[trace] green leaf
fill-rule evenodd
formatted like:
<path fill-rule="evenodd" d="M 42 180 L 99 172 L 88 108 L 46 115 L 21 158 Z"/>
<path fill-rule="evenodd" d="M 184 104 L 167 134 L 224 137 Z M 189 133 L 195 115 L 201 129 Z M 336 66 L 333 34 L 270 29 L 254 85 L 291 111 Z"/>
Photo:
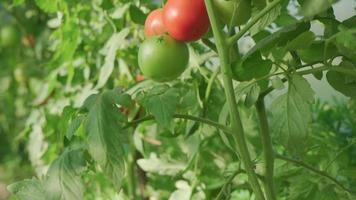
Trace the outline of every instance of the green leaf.
<path fill-rule="evenodd" d="M 38 7 L 42 9 L 44 11 L 50 13 L 56 12 L 58 9 L 58 0 L 35 0 L 36 3 Z"/>
<path fill-rule="evenodd" d="M 356 77 L 351 75 L 346 75 L 346 74 L 335 71 L 329 71 L 326 76 L 329 83 L 334 89 L 340 92 L 346 96 L 356 99 Z M 344 61 L 339 65 L 341 66 L 336 66 L 334 67 L 339 67 L 350 70 L 354 70 L 356 73 L 356 68 L 352 63 L 345 61 Z"/>
<path fill-rule="evenodd" d="M 146 19 L 146 15 L 144 14 L 142 10 L 137 7 L 133 5 L 131 5 L 129 9 L 130 14 L 132 21 L 138 24 L 144 25 Z"/>
<path fill-rule="evenodd" d="M 302 77 L 298 75 L 293 75 L 289 80 L 289 85 L 288 92 L 282 95 L 275 100 L 272 105 L 273 119 L 271 127 L 273 127 L 273 131 L 278 140 L 293 154 L 300 154 L 304 149 L 305 140 L 309 131 L 309 127 L 311 120 L 311 104 L 314 99 L 314 92 L 311 88 L 310 84 Z"/>
<path fill-rule="evenodd" d="M 66 131 L 65 135 L 69 141 L 70 140 L 71 140 L 73 136 L 74 136 L 78 129 L 82 124 L 82 123 L 85 119 L 85 117 L 83 116 L 77 116 L 73 118 L 70 123 Z"/>
<path fill-rule="evenodd" d="M 302 61 L 306 63 L 321 62 L 325 60 L 323 59 L 329 59 L 337 55 L 338 55 L 338 53 L 334 45 L 329 44 L 327 47 L 326 54 L 324 58 L 324 51 L 326 47 L 325 44 L 325 42 L 319 41 L 315 41 L 310 47 L 305 49 L 299 50 L 297 50 L 297 52 Z"/>
<path fill-rule="evenodd" d="M 238 80 L 239 81 L 249 81 L 255 78 L 255 79 L 260 78 L 268 74 L 270 71 L 272 67 L 272 63 L 270 60 L 266 60 L 262 59 L 261 54 L 260 55 L 259 51 L 248 57 L 246 57 L 241 61 L 234 64 L 233 65 L 233 71 L 234 79 Z"/>
<path fill-rule="evenodd" d="M 313 42 L 315 39 L 315 35 L 314 33 L 310 31 L 307 31 L 301 34 L 297 37 L 288 43 L 286 47 L 289 51 L 294 51 L 296 50 L 308 48 Z"/>
<path fill-rule="evenodd" d="M 351 59 L 356 62 L 356 43 L 355 45 L 356 37 L 356 28 L 351 28 L 353 29 L 345 29 L 339 32 L 335 37 L 334 43 L 337 47 L 340 53 Z"/>
<path fill-rule="evenodd" d="M 56 48 L 56 51 L 51 60 L 49 64 L 49 66 L 54 67 L 62 64 L 72 59 L 80 43 L 81 39 L 80 35 L 81 33 L 79 27 L 80 27 L 77 23 L 76 19 L 70 18 L 69 18 L 63 26 L 52 34 L 52 37 L 60 40 L 60 42 Z"/>
<path fill-rule="evenodd" d="M 39 180 L 35 179 L 27 179 L 22 181 L 14 183 L 10 185 L 9 185 L 7 189 L 13 194 L 15 195 L 18 200 L 45 200 L 47 199 L 45 191 L 42 184 Z"/>
<path fill-rule="evenodd" d="M 153 115 L 159 124 L 166 128 L 170 127 L 170 125 L 173 119 L 173 116 L 177 107 L 179 100 L 179 92 L 176 88 L 171 88 L 167 89 L 167 87 L 158 87 L 149 91 L 149 95 L 145 97 L 145 98 L 142 103 L 145 108 Z"/>
<path fill-rule="evenodd" d="M 13 6 L 17 6 L 21 5 L 25 3 L 25 0 L 13 0 Z"/>
<path fill-rule="evenodd" d="M 327 10 L 328 8 L 332 6 L 333 3 L 337 2 L 337 0 L 304 0 L 300 11 L 301 14 L 306 17 L 311 17 L 320 13 Z"/>
<path fill-rule="evenodd" d="M 277 19 L 281 12 L 281 5 L 279 5 L 277 6 L 271 10 L 262 18 L 250 29 L 251 35 L 254 35 L 265 28 Z M 259 13 L 259 10 L 254 10 L 252 17 L 258 13 Z"/>
<path fill-rule="evenodd" d="M 278 90 L 281 90 L 285 88 L 283 81 L 278 77 L 276 77 L 272 79 L 271 82 L 271 83 L 273 87 L 274 88 Z"/>
<path fill-rule="evenodd" d="M 118 33 L 113 34 L 104 47 L 101 51 L 101 53 L 105 55 L 105 62 L 103 66 L 100 69 L 98 82 L 95 88 L 95 89 L 99 89 L 103 87 L 105 85 L 114 69 L 114 65 L 116 57 L 117 50 L 121 48 L 125 42 L 125 38 L 129 35 L 130 31 L 127 27 Z"/>
<path fill-rule="evenodd" d="M 127 118 L 121 113 L 116 105 L 127 105 L 130 98 L 126 95 L 122 94 L 115 90 L 111 90 L 102 93 L 102 94 L 90 97 L 92 103 L 85 124 L 84 123 L 85 130 L 88 135 L 88 150 L 93 159 L 101 166 L 105 173 L 116 186 L 120 188 L 125 172 L 125 153 L 122 145 L 127 141 L 123 141 L 124 135 L 123 124 L 127 122 Z M 92 102 L 94 98 L 96 99 Z"/>
<path fill-rule="evenodd" d="M 81 180 L 81 173 L 86 169 L 86 164 L 83 153 L 83 149 L 79 146 L 67 149 L 66 149 L 64 153 L 55 161 L 52 164 L 47 174 L 46 180 L 44 182 L 44 187 L 47 194 L 47 198 L 52 200 L 63 199 L 79 200 L 83 199 L 84 190 L 84 186 Z"/>
<path fill-rule="evenodd" d="M 284 47 L 287 43 L 295 38 L 300 34 L 310 29 L 310 23 L 307 23 L 303 22 L 301 23 L 297 23 L 284 27 L 281 29 L 273 33 L 266 36 L 265 36 L 264 32 L 261 32 L 253 37 L 257 44 L 244 56 L 248 57 L 258 51 L 264 52 L 266 51 L 270 54 L 269 50 L 271 49 L 276 47 L 274 46 L 282 46 Z"/>

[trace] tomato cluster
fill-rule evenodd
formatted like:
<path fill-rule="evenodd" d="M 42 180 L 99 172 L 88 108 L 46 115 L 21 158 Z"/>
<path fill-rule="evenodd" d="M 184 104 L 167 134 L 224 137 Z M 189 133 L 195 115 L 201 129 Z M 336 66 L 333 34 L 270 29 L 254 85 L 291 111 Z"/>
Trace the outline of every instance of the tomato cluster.
<path fill-rule="evenodd" d="M 147 39 L 144 41 L 139 50 L 139 65 L 142 72 L 146 77 L 159 82 L 171 81 L 180 76 L 186 70 L 189 60 L 189 52 L 186 42 L 190 42 L 198 40 L 204 35 L 206 34 L 209 28 L 209 20 L 204 0 L 168 0 L 163 9 L 157 9 L 151 12 L 148 16 L 145 23 L 144 32 Z"/>

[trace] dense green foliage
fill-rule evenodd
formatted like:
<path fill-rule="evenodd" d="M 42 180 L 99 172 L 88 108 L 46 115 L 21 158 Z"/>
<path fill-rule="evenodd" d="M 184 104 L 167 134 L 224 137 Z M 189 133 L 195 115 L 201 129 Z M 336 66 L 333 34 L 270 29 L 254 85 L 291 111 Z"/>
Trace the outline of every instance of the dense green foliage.
<path fill-rule="evenodd" d="M 239 0 L 228 2 L 221 0 L 205 0 L 212 28 L 200 41 L 188 43 L 189 55 L 186 48 L 180 53 L 171 49 L 159 49 L 153 63 L 147 63 L 151 57 L 139 60 L 139 49 L 144 43 L 161 37 L 145 38 L 143 27 L 148 13 L 162 6 L 166 2 L 149 0 L 1 0 L 0 8 L 0 200 L 3 194 L 2 185 L 6 184 L 11 199 L 28 200 L 141 199 L 198 200 L 202 199 L 271 200 L 317 200 L 356 199 L 356 13 L 345 20 L 336 19 L 332 5 L 337 1 L 323 0 Z M 310 81 L 311 77 L 328 84 L 347 100 L 330 103 L 317 99 Z M 142 74 L 138 63 L 160 70 L 154 75 L 166 77 L 146 77 L 170 82 L 162 83 L 151 80 L 136 81 Z M 182 66 L 189 57 L 189 63 L 183 74 L 177 77 L 183 70 Z M 251 47 L 246 49 L 242 46 L 245 41 L 252 41 Z M 316 33 L 313 28 L 316 24 L 322 27 L 321 33 Z M 265 96 L 271 97 L 272 102 L 265 102 Z M 165 71 L 171 66 L 179 71 Z M 229 8 L 228 16 L 221 11 Z M 156 65 L 161 58 L 163 66 Z M 246 12 L 236 14 L 240 9 Z"/>

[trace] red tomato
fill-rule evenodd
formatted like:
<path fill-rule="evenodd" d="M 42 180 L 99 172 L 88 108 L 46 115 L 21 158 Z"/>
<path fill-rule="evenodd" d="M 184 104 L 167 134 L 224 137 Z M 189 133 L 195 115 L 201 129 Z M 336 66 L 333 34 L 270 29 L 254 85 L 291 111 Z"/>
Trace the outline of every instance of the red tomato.
<path fill-rule="evenodd" d="M 147 37 L 150 37 L 154 35 L 160 35 L 166 32 L 166 29 L 163 22 L 163 16 L 162 18 L 163 10 L 161 9 L 156 9 L 149 14 L 145 22 L 144 32 Z"/>
<path fill-rule="evenodd" d="M 139 82 L 146 80 L 144 79 L 146 78 L 142 75 L 137 75 L 136 77 L 136 81 Z"/>
<path fill-rule="evenodd" d="M 209 27 L 209 20 L 204 0 L 168 0 L 163 10 L 163 18 L 164 24 L 170 36 L 177 40 L 186 42 L 198 40 L 208 31 Z"/>

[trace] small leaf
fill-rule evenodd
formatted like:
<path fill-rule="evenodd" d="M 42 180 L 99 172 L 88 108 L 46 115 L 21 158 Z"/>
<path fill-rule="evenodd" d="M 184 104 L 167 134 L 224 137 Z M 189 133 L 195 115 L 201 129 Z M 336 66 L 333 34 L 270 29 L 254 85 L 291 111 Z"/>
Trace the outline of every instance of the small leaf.
<path fill-rule="evenodd" d="M 106 83 L 110 76 L 114 68 L 114 64 L 116 57 L 116 51 L 122 47 L 126 37 L 127 37 L 130 32 L 128 28 L 126 28 L 117 33 L 113 34 L 104 47 L 100 52 L 106 55 L 104 64 L 100 69 L 99 77 L 98 82 L 95 88 L 95 89 L 99 89 L 103 87 Z"/>
<path fill-rule="evenodd" d="M 75 134 L 78 129 L 81 125 L 82 123 L 85 119 L 85 117 L 83 116 L 78 116 L 74 118 L 70 123 L 65 134 L 65 135 L 69 141 L 70 139 L 71 141 L 71 139 Z"/>
<path fill-rule="evenodd" d="M 343 73 L 338 72 L 334 71 L 329 71 L 326 76 L 329 83 L 334 89 L 340 92 L 346 96 L 356 99 L 356 77 L 355 77 L 351 75 L 346 75 Z M 356 67 L 354 67 L 352 63 L 344 61 L 339 65 L 341 66 L 334 66 L 337 67 L 342 67 L 346 69 L 353 70 L 354 70 L 356 74 Z"/>
<path fill-rule="evenodd" d="M 139 24 L 144 25 L 146 19 L 146 15 L 144 14 L 142 10 L 137 7 L 133 5 L 131 5 L 129 9 L 130 14 L 132 21 L 136 23 L 137 24 Z"/>
<path fill-rule="evenodd" d="M 246 95 L 245 102 L 246 107 L 250 107 L 254 105 L 257 101 L 261 90 L 258 84 L 254 84 L 251 88 Z"/>
<path fill-rule="evenodd" d="M 42 9 L 43 11 L 51 13 L 56 12 L 58 8 L 58 0 L 35 0 L 36 3 L 38 7 Z"/>
<path fill-rule="evenodd" d="M 172 121 L 173 117 L 174 114 L 179 101 L 179 92 L 178 90 L 174 88 L 170 88 L 165 91 L 160 89 L 165 89 L 163 88 L 156 88 L 150 91 L 149 92 L 149 96 L 146 96 L 143 102 L 142 102 L 144 107 L 154 116 L 158 123 L 162 125 L 163 127 L 168 128 L 170 125 Z"/>
<path fill-rule="evenodd" d="M 294 51 L 296 50 L 308 48 L 312 43 L 315 39 L 315 35 L 314 33 L 310 31 L 307 31 L 301 34 L 297 37 L 291 41 L 287 44 L 286 49 L 291 50 L 289 51 Z"/>
<path fill-rule="evenodd" d="M 235 79 L 239 81 L 249 81 L 253 79 L 261 78 L 269 73 L 272 67 L 272 63 L 270 60 L 266 60 L 262 59 L 261 54 L 257 52 L 247 57 L 246 57 L 241 61 L 232 65 L 233 69 L 232 67 L 234 78 Z"/>
<path fill-rule="evenodd" d="M 273 103 L 272 107 L 273 115 L 273 119 L 271 127 L 273 127 L 273 131 L 278 140 L 293 154 L 297 155 L 303 152 L 304 148 L 305 140 L 309 131 L 309 124 L 311 121 L 311 104 L 314 99 L 314 92 L 311 88 L 310 84 L 302 77 L 298 75 L 293 75 L 289 81 L 289 85 L 288 92 L 282 95 L 276 99 Z"/>
<path fill-rule="evenodd" d="M 271 83 L 273 87 L 274 88 L 278 90 L 281 90 L 285 88 L 283 81 L 278 77 L 276 77 L 272 79 L 271 82 Z"/>

